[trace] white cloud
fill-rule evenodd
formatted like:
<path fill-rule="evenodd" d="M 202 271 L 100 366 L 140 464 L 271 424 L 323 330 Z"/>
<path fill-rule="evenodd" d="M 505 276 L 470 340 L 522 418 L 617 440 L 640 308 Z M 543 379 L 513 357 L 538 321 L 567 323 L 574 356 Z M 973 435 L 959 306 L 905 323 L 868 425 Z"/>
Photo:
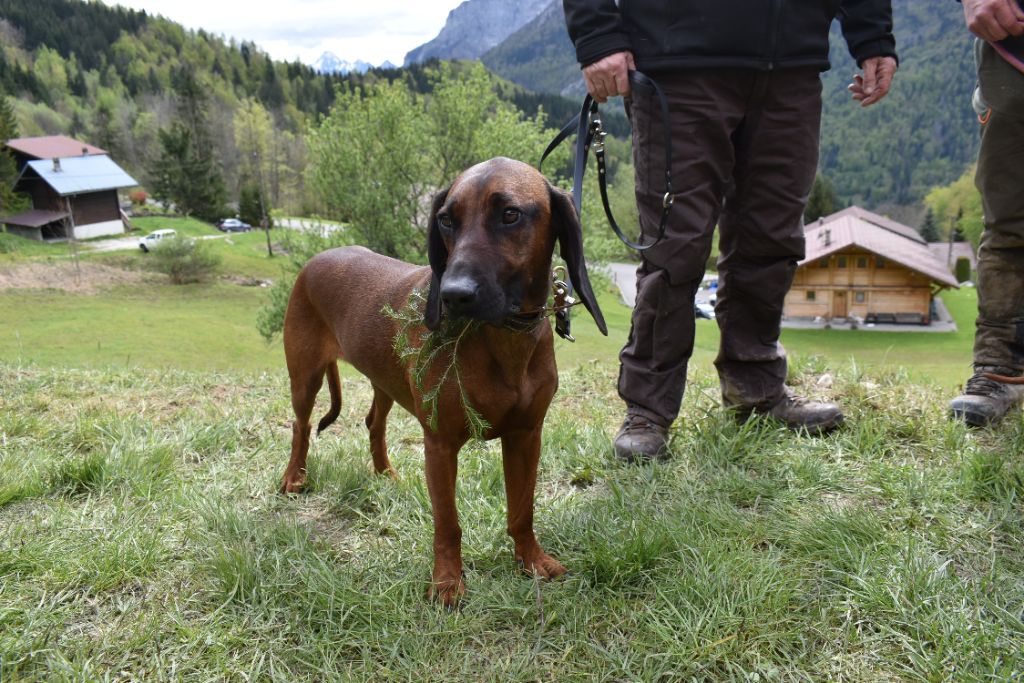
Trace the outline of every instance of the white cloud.
<path fill-rule="evenodd" d="M 334 52 L 338 57 L 352 61 L 359 59 L 375 64 L 388 60 L 400 66 L 408 51 L 434 38 L 443 26 L 449 11 L 460 4 L 462 0 L 363 0 L 293 0 L 275 3 L 245 2 L 237 0 L 103 0 L 107 4 L 118 4 L 164 16 L 185 26 L 256 43 L 277 59 L 313 62 L 324 51 Z"/>

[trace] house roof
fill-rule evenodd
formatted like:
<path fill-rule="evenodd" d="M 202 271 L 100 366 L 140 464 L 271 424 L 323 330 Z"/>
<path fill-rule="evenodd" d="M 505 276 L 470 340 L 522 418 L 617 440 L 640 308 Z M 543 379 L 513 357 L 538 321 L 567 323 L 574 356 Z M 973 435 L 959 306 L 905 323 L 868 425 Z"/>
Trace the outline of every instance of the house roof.
<path fill-rule="evenodd" d="M 55 169 L 56 165 L 52 159 L 29 161 L 26 165 L 26 169 L 30 168 L 60 196 L 66 196 L 98 191 L 115 189 L 135 186 L 140 184 L 130 176 L 106 155 L 93 155 L 59 158 L 59 168 Z M 19 182 L 26 176 L 23 170 Z"/>
<path fill-rule="evenodd" d="M 86 155 L 107 154 L 105 150 L 90 144 L 62 135 L 11 139 L 6 143 L 9 148 L 37 159 L 51 159 Z"/>
<path fill-rule="evenodd" d="M 882 228 L 921 244 L 927 244 L 926 240 L 912 227 L 897 222 L 857 206 L 852 206 L 820 219 L 815 223 L 806 226 L 808 229 L 820 225 L 826 224 L 836 220 L 852 217 Z"/>
<path fill-rule="evenodd" d="M 889 226 L 883 226 L 871 218 L 880 218 L 861 209 L 857 212 L 848 209 L 811 224 L 805 227 L 806 245 L 806 257 L 799 264 L 800 266 L 853 246 L 859 247 L 926 276 L 934 282 L 955 288 L 959 285 L 943 261 L 934 256 L 923 239 L 915 239 L 903 233 L 913 229 L 885 219 Z M 895 230 L 893 225 L 906 229 Z"/>
<path fill-rule="evenodd" d="M 36 209 L 32 209 L 13 216 L 0 218 L 0 223 L 22 227 L 39 228 L 56 221 L 64 219 L 68 216 L 67 212 L 48 211 Z"/>

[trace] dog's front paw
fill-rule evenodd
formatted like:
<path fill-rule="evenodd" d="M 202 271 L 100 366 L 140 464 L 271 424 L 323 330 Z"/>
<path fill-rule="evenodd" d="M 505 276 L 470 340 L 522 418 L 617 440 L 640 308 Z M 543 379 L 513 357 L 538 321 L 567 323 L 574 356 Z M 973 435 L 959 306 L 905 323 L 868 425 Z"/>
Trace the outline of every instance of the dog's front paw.
<path fill-rule="evenodd" d="M 435 579 L 428 590 L 428 600 L 440 602 L 445 608 L 452 609 L 458 606 L 459 602 L 466 592 L 465 582 L 460 575 L 456 578 L 442 579 Z"/>
<path fill-rule="evenodd" d="M 533 553 L 517 554 L 516 559 L 523 571 L 531 575 L 544 579 L 554 579 L 564 574 L 568 571 L 561 563 L 537 548 Z"/>
<path fill-rule="evenodd" d="M 279 489 L 279 494 L 296 494 L 304 492 L 307 486 L 306 471 L 301 471 L 294 473 L 286 471 L 282 479 Z"/>

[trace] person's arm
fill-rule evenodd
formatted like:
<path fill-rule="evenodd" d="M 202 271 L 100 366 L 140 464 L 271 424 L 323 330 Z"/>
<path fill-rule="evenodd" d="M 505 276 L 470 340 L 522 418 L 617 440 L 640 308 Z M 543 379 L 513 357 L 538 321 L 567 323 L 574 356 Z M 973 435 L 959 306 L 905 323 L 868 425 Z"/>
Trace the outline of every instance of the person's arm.
<path fill-rule="evenodd" d="M 962 0 L 965 19 L 968 29 L 978 37 L 990 42 L 997 42 L 1012 36 L 1014 37 L 1024 35 L 1024 11 L 1016 0 Z"/>
<path fill-rule="evenodd" d="M 854 82 L 848 87 L 854 99 L 864 106 L 870 106 L 885 97 L 889 90 L 898 66 L 893 29 L 891 0 L 844 0 L 842 4 L 841 25 L 850 52 L 863 72 L 854 76 Z"/>
<path fill-rule="evenodd" d="M 629 94 L 628 71 L 635 69 L 629 38 L 622 24 L 621 16 L 614 0 L 562 0 L 569 35 L 574 44 L 578 61 L 581 65 L 588 92 L 599 102 L 604 102 L 610 97 Z"/>

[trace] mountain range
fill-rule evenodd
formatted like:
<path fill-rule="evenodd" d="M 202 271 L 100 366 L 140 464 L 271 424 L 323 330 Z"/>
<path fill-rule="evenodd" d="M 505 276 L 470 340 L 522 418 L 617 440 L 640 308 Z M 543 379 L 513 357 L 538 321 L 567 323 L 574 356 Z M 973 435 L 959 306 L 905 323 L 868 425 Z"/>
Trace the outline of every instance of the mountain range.
<path fill-rule="evenodd" d="M 350 73 L 366 73 L 370 68 L 393 69 L 397 67 L 389 61 L 376 66 L 362 60 L 356 60 L 355 62 L 344 60 L 340 58 L 332 52 L 326 51 L 310 66 L 317 72 L 323 74 L 335 74 L 346 75 Z"/>

